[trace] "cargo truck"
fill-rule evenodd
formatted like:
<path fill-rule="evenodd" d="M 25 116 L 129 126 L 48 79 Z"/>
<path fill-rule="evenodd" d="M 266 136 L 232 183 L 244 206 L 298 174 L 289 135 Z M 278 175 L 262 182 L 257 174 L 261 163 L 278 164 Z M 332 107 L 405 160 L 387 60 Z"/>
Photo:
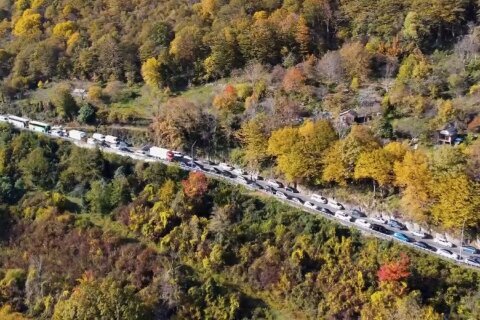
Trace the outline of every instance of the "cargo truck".
<path fill-rule="evenodd" d="M 168 149 L 157 147 L 151 147 L 149 150 L 149 152 L 150 156 L 164 160 L 173 161 L 174 157 L 174 152 Z"/>
<path fill-rule="evenodd" d="M 87 135 L 85 132 L 77 130 L 71 130 L 67 132 L 69 133 L 68 134 L 69 138 L 80 141 L 85 139 Z"/>
<path fill-rule="evenodd" d="M 104 138 L 104 141 L 110 144 L 118 144 L 119 142 L 119 141 L 118 137 L 110 135 L 106 135 Z"/>

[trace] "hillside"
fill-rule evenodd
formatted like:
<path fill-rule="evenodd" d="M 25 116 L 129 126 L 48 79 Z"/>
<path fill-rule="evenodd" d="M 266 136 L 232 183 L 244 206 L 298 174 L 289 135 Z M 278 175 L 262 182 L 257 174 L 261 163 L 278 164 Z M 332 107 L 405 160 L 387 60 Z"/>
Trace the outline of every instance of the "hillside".
<path fill-rule="evenodd" d="M 137 148 L 154 145 L 237 166 L 250 174 L 280 181 L 306 195 L 316 192 L 367 212 L 392 217 L 458 243 L 480 247 L 480 2 L 471 0 L 5 0 L 0 1 L 0 116 L 11 114 L 83 131 L 115 135 Z M 392 243 L 376 240 L 262 197 L 254 193 L 172 167 L 123 159 L 97 151 L 80 150 L 69 144 L 0 126 L 0 319 L 92 319 L 103 313 L 105 318 L 144 319 L 405 319 L 476 318 L 480 312 L 478 274 Z"/>
<path fill-rule="evenodd" d="M 0 298 L 2 319 L 92 319 L 101 315 L 105 319 L 228 319 L 316 319 L 320 317 L 336 319 L 352 318 L 373 319 L 441 319 L 441 315 L 473 319 L 478 312 L 479 274 L 391 242 L 362 237 L 357 232 L 245 191 L 205 177 L 202 173 L 188 173 L 156 163 L 149 164 L 78 148 L 67 142 L 58 142 L 29 133 L 16 133 L 2 125 L 0 139 L 2 181 L 1 186 Z"/>

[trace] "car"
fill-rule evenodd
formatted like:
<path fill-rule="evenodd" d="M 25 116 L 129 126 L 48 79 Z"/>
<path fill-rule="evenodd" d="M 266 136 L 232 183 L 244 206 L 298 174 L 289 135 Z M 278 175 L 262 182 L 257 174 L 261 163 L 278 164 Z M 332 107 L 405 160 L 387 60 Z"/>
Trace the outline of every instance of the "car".
<path fill-rule="evenodd" d="M 371 223 L 364 219 L 356 219 L 355 222 L 357 224 L 360 226 L 367 228 L 370 228 Z"/>
<path fill-rule="evenodd" d="M 87 140 L 87 144 L 91 145 L 95 145 L 97 144 L 96 140 L 92 138 L 88 138 Z"/>
<path fill-rule="evenodd" d="M 275 194 L 276 190 L 270 186 L 269 187 L 268 185 L 264 187 L 266 192 L 268 193 Z"/>
<path fill-rule="evenodd" d="M 119 148 L 118 150 L 123 152 L 132 153 L 131 149 L 130 149 L 126 147 L 119 147 Z"/>
<path fill-rule="evenodd" d="M 377 215 L 373 217 L 372 216 L 371 220 L 377 223 L 382 224 L 387 224 L 388 222 L 388 220 L 384 218 L 380 215 Z"/>
<path fill-rule="evenodd" d="M 259 190 L 264 190 L 264 187 L 259 184 L 255 182 L 252 184 L 252 188 L 253 187 Z"/>
<path fill-rule="evenodd" d="M 344 206 L 341 203 L 337 202 L 334 202 L 330 203 L 330 205 L 331 206 L 335 209 L 340 210 L 344 210 Z"/>
<path fill-rule="evenodd" d="M 329 209 L 324 207 L 318 207 L 318 209 L 317 210 L 323 213 L 331 215 L 335 214 Z"/>
<path fill-rule="evenodd" d="M 292 193 L 298 193 L 298 190 L 294 189 L 296 188 L 291 187 L 287 187 L 289 186 L 285 187 L 285 191 Z"/>
<path fill-rule="evenodd" d="M 286 196 L 283 192 L 277 191 L 275 192 L 275 196 L 281 199 L 287 199 L 285 200 L 289 199 L 287 195 Z"/>
<path fill-rule="evenodd" d="M 237 177 L 231 173 L 231 172 L 227 170 L 224 170 L 220 173 L 225 177 L 234 179 L 235 178 Z"/>
<path fill-rule="evenodd" d="M 480 267 L 480 258 L 476 257 L 470 257 L 465 260 L 466 263 L 473 266 Z"/>
<path fill-rule="evenodd" d="M 267 181 L 267 184 L 275 188 L 281 188 L 283 185 L 279 182 L 275 180 L 270 179 L 270 180 Z"/>
<path fill-rule="evenodd" d="M 339 211 L 336 211 L 334 216 L 341 220 L 348 221 L 350 221 L 351 222 L 353 218 L 347 213 L 346 212 L 342 210 L 337 210 Z"/>
<path fill-rule="evenodd" d="M 410 232 L 412 233 L 411 234 L 422 239 L 424 239 L 428 237 L 428 234 L 425 232 L 421 230 L 414 230 Z"/>
<path fill-rule="evenodd" d="M 246 184 L 248 183 L 248 180 L 244 177 L 240 175 L 238 176 L 237 176 L 236 180 L 241 183 Z"/>
<path fill-rule="evenodd" d="M 388 222 L 388 226 L 392 227 L 393 228 L 401 230 L 405 230 L 406 229 L 405 225 L 396 220 L 392 219 L 391 218 Z"/>
<path fill-rule="evenodd" d="M 296 203 L 300 205 L 303 205 L 304 201 L 299 198 L 295 197 L 293 197 L 292 196 L 291 201 Z"/>
<path fill-rule="evenodd" d="M 314 203 L 309 201 L 305 201 L 303 205 L 308 208 L 312 209 L 317 210 L 318 208 Z"/>
<path fill-rule="evenodd" d="M 180 168 L 189 170 L 191 169 L 186 163 L 182 162 L 179 163 Z"/>
<path fill-rule="evenodd" d="M 210 172 L 218 174 L 222 174 L 223 171 L 220 169 L 216 167 L 211 167 L 212 171 Z"/>
<path fill-rule="evenodd" d="M 447 249 L 440 248 L 437 252 L 440 255 L 449 258 L 457 260 L 461 260 L 460 256 L 457 254 Z"/>
<path fill-rule="evenodd" d="M 351 216 L 358 219 L 358 218 L 362 218 L 366 217 L 366 214 L 360 211 L 361 210 L 353 209 L 355 210 L 351 210 L 350 213 Z"/>
<path fill-rule="evenodd" d="M 59 137 L 63 137 L 64 136 L 64 132 L 61 130 L 51 130 L 51 133 L 49 133 L 53 136 Z"/>
<path fill-rule="evenodd" d="M 438 250 L 434 247 L 422 241 L 418 241 L 416 242 L 412 243 L 416 246 L 426 250 L 434 251 L 434 252 Z"/>
<path fill-rule="evenodd" d="M 134 153 L 137 155 L 144 156 L 148 155 L 147 154 L 147 151 L 142 149 L 137 149 L 137 151 L 136 149 Z"/>
<path fill-rule="evenodd" d="M 324 197 L 320 195 L 316 194 L 312 194 L 310 197 L 312 200 L 318 202 L 318 203 L 327 204 L 328 202 L 327 198 Z"/>
<path fill-rule="evenodd" d="M 439 237 L 437 237 L 433 240 L 437 243 L 443 246 L 449 247 L 452 248 L 456 246 L 451 242 L 449 241 L 445 238 Z"/>
<path fill-rule="evenodd" d="M 247 173 L 246 174 L 245 170 L 238 168 L 236 168 L 232 170 L 232 173 L 239 175 L 246 175 Z"/>
<path fill-rule="evenodd" d="M 389 230 L 382 225 L 373 223 L 370 225 L 370 229 L 377 232 L 385 234 L 389 234 L 391 233 L 390 230 Z"/>
<path fill-rule="evenodd" d="M 230 171 L 234 170 L 234 167 L 226 163 L 219 163 L 218 167 L 223 170 Z M 186 158 L 186 156 L 183 157 Z"/>
<path fill-rule="evenodd" d="M 472 246 L 468 245 L 463 245 L 462 248 L 462 252 L 469 254 L 475 254 L 479 253 L 479 250 L 476 248 Z"/>
<path fill-rule="evenodd" d="M 399 232 L 395 232 L 392 236 L 398 240 L 405 242 L 412 242 L 413 240 L 409 237 L 403 233 Z"/>

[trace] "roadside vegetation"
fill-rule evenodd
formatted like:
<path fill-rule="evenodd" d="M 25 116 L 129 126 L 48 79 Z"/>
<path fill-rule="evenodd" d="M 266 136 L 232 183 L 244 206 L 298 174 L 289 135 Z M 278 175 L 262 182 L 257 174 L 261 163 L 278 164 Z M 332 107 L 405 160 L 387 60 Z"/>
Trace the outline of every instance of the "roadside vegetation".
<path fill-rule="evenodd" d="M 275 319 L 279 318 L 314 319 L 320 318 L 440 319 L 444 316 L 473 319 L 479 311 L 478 297 L 480 286 L 478 273 L 394 243 L 361 236 L 358 232 L 271 200 L 249 195 L 240 188 L 207 178 L 201 173 L 187 173 L 176 168 L 157 163 L 148 164 L 73 146 L 67 142 L 53 140 L 30 133 L 16 133 L 3 125 L 0 129 L 0 219 L 0 315 L 6 319 L 92 319 L 97 317 L 131 319 Z"/>

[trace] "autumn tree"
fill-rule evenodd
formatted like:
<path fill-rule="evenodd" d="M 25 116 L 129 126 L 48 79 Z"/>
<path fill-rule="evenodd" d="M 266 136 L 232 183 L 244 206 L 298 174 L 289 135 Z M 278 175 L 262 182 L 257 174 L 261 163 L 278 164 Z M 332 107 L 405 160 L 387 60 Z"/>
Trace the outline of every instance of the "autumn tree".
<path fill-rule="evenodd" d="M 305 84 L 306 78 L 302 71 L 299 68 L 293 67 L 289 69 L 288 69 L 284 77 L 282 82 L 283 88 L 287 93 L 292 92 L 300 92 L 302 88 L 303 88 Z"/>
<path fill-rule="evenodd" d="M 373 191 L 375 197 L 376 185 L 377 182 L 380 187 L 386 187 L 392 182 L 393 178 L 393 164 L 387 152 L 383 149 L 378 149 L 361 153 L 356 163 L 354 174 L 354 179 L 371 179 L 373 182 Z"/>
<path fill-rule="evenodd" d="M 352 78 L 357 78 L 361 80 L 367 79 L 370 73 L 371 55 L 360 42 L 351 42 L 343 45 L 339 52 L 342 59 L 342 63 L 345 68 L 345 72 Z"/>
<path fill-rule="evenodd" d="M 322 156 L 325 151 L 336 139 L 336 135 L 330 123 L 326 121 L 308 121 L 298 128 L 292 127 L 285 127 L 272 132 L 271 136 L 268 142 L 268 153 L 276 157 L 277 165 L 280 172 L 282 172 L 289 181 L 294 182 L 303 180 L 312 183 L 320 183 L 323 167 Z"/>
<path fill-rule="evenodd" d="M 268 116 L 262 113 L 243 123 L 238 135 L 242 143 L 245 154 L 245 160 L 252 168 L 257 168 L 263 164 L 267 160 L 269 156 L 267 151 L 268 145 L 269 132 L 267 126 Z"/>
<path fill-rule="evenodd" d="M 227 85 L 223 91 L 214 97 L 213 106 L 223 113 L 227 114 L 232 113 L 238 113 L 242 111 L 242 104 L 238 100 L 238 95 L 236 90 L 233 85 Z"/>
<path fill-rule="evenodd" d="M 183 191 L 186 196 L 191 199 L 198 199 L 202 197 L 206 193 L 208 189 L 208 181 L 206 175 L 201 172 L 190 172 L 188 179 L 182 181 Z"/>
<path fill-rule="evenodd" d="M 402 203 L 405 210 L 420 221 L 425 221 L 427 212 L 431 201 L 429 192 L 432 179 L 427 156 L 421 151 L 408 151 L 405 156 L 402 162 L 395 163 L 394 168 L 397 185 L 403 187 Z"/>
<path fill-rule="evenodd" d="M 160 72 L 159 73 L 160 64 L 156 58 L 153 57 L 148 59 L 142 64 L 142 66 L 141 70 L 142 76 L 146 84 L 152 87 L 156 88 L 160 86 L 162 82 L 162 78 Z"/>
<path fill-rule="evenodd" d="M 196 25 L 188 25 L 177 32 L 174 39 L 170 44 L 170 48 L 169 53 L 173 56 L 179 61 L 192 62 L 197 58 L 201 50 L 202 46 L 202 34 L 200 28 Z"/>
<path fill-rule="evenodd" d="M 23 13 L 21 17 L 17 20 L 14 26 L 13 33 L 15 35 L 21 37 L 33 38 L 41 34 L 41 15 L 38 13 L 36 13 L 30 9 L 26 9 Z"/>

